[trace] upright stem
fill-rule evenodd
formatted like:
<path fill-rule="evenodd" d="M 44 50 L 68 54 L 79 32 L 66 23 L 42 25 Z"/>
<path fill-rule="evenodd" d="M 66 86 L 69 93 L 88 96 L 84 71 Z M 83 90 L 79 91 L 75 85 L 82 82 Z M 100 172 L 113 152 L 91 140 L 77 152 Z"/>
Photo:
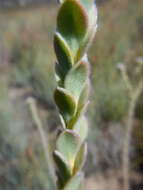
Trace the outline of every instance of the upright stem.
<path fill-rule="evenodd" d="M 29 106 L 31 111 L 32 117 L 38 129 L 40 135 L 43 148 L 47 165 L 49 176 L 49 180 L 51 184 L 51 190 L 56 190 L 56 185 L 54 171 L 53 173 L 54 168 L 52 159 L 51 159 L 49 147 L 47 143 L 48 142 L 47 138 L 47 134 L 45 137 L 45 133 L 42 126 L 42 123 L 38 115 L 36 104 L 36 101 L 32 98 L 28 98 L 27 103 L 28 101 Z"/>
<path fill-rule="evenodd" d="M 124 139 L 123 154 L 123 166 L 122 164 L 123 170 L 123 178 L 124 190 L 130 190 L 130 159 L 129 155 L 130 151 L 130 145 L 132 133 L 134 121 L 135 108 L 137 103 L 137 101 L 143 89 L 143 80 L 141 80 L 138 86 L 135 91 L 131 94 L 130 95 L 131 100 L 130 101 L 129 109 L 127 119 L 127 123 L 125 135 Z"/>
<path fill-rule="evenodd" d="M 57 137 L 56 146 L 53 156 L 56 165 L 57 183 L 59 189 L 64 190 L 81 190 L 83 184 L 83 180 L 84 176 L 82 170 L 85 161 L 86 155 L 86 140 L 88 133 L 88 124 L 86 119 L 85 112 L 87 107 L 89 90 L 90 85 L 89 78 L 89 62 L 87 56 L 87 51 L 93 39 L 97 26 L 97 11 L 96 6 L 94 0 L 60 0 L 61 5 L 58 12 L 57 19 L 57 29 L 54 36 L 54 47 L 57 60 L 55 65 L 55 69 L 57 84 L 57 88 L 55 89 L 54 96 L 55 102 L 60 114 L 60 117 L 63 130 L 61 132 Z"/>
<path fill-rule="evenodd" d="M 136 104 L 136 100 L 133 98 L 132 97 L 131 102 L 129 107 L 128 118 L 126 129 L 126 131 L 124 139 L 123 154 L 123 178 L 124 190 L 128 190 L 130 189 L 130 185 L 129 180 L 130 176 L 129 171 L 130 173 L 130 164 L 129 153 L 131 137 L 133 127 L 134 113 L 135 108 Z"/>

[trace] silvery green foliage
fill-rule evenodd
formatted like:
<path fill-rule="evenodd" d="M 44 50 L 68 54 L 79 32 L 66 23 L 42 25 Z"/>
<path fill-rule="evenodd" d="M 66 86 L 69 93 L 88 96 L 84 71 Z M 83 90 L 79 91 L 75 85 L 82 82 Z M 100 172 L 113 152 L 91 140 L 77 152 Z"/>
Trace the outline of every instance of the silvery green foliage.
<path fill-rule="evenodd" d="M 56 149 L 54 153 L 54 159 L 56 164 L 57 170 L 57 180 L 58 188 L 64 190 L 81 190 L 82 188 L 83 175 L 81 171 L 85 161 L 86 155 L 86 145 L 85 140 L 87 136 L 88 130 L 87 122 L 84 114 L 87 107 L 88 102 L 89 86 L 89 65 L 86 53 L 96 31 L 97 21 L 97 11 L 95 5 L 94 0 L 60 0 L 61 6 L 60 6 L 57 18 L 57 29 L 54 38 L 54 45 L 55 51 L 57 58 L 56 69 L 56 77 L 58 85 L 55 91 L 54 96 L 55 101 L 57 106 L 59 110 L 60 116 L 63 126 L 63 132 L 59 136 L 57 140 Z"/>

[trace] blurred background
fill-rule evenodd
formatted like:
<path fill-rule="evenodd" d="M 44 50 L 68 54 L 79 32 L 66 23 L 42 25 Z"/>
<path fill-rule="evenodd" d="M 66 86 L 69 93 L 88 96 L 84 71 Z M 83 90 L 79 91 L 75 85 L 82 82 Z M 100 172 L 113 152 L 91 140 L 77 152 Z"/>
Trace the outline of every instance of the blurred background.
<path fill-rule="evenodd" d="M 57 2 L 53 0 L 0 0 L 0 190 L 50 190 L 50 185 L 49 175 L 38 130 L 32 119 L 26 99 L 30 96 L 34 97 L 37 101 L 38 112 L 43 124 L 45 134 L 48 140 L 50 151 L 52 151 L 55 145 L 55 139 L 60 123 L 57 110 L 52 97 L 56 84 L 54 74 L 54 64 L 56 59 L 54 54 L 52 42 L 56 24 L 56 16 L 59 6 Z M 84 169 L 86 177 L 85 182 L 86 190 L 121 190 L 123 181 L 122 165 L 123 149 L 131 102 L 130 96 L 124 80 L 123 73 L 125 69 L 129 77 L 129 81 L 133 87 L 132 93 L 134 93 L 138 87 L 143 81 L 143 0 L 98 0 L 97 3 L 99 15 L 98 22 L 98 30 L 92 46 L 89 51 L 89 59 L 91 63 L 91 80 L 92 86 L 90 96 L 90 103 L 87 113 L 89 124 L 88 149 L 88 158 Z M 133 124 L 132 129 L 131 140 L 129 148 L 129 158 L 131 162 L 130 182 L 132 190 L 143 190 L 143 90 L 139 95 L 135 103 L 132 119 Z"/>

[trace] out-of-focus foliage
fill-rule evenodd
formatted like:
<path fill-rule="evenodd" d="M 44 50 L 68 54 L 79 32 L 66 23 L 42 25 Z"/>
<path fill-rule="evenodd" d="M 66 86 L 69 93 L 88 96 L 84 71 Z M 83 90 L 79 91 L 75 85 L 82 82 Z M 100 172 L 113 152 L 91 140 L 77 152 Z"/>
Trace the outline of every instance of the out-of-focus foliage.
<path fill-rule="evenodd" d="M 60 125 L 55 109 L 52 98 L 53 90 L 55 87 L 55 81 L 53 71 L 55 58 L 53 52 L 52 41 L 56 17 L 56 8 L 50 5 L 42 8 L 11 10 L 1 10 L 0 15 L 0 166 L 0 189 L 7 190 L 47 190 L 49 185 L 41 144 L 37 130 L 33 124 L 26 103 L 26 96 L 33 95 L 39 100 L 39 110 L 45 125 L 45 131 L 48 131 L 47 126 L 52 130 L 58 125 Z M 130 2 L 123 0 L 117 1 L 111 0 L 99 6 L 99 21 L 97 33 L 94 43 L 89 52 L 90 62 L 92 62 L 91 77 L 92 81 L 91 98 L 88 112 L 90 125 L 89 136 L 89 150 L 89 161 L 86 167 L 89 175 L 92 171 L 104 168 L 107 166 L 119 166 L 123 135 L 124 123 L 128 107 L 128 99 L 127 92 L 119 71 L 116 66 L 122 62 L 126 64 L 129 72 L 135 70 L 137 57 L 143 57 L 143 45 L 142 41 L 143 23 L 143 4 L 142 0 L 130 0 Z M 134 140 L 138 148 L 139 152 L 143 152 L 141 129 L 143 117 L 143 111 L 142 98 L 141 96 L 136 109 L 136 114 Z M 142 162 L 142 158 L 138 157 L 133 165 L 136 166 Z M 101 167 L 97 166 L 98 160 L 102 163 Z M 53 133 L 50 133 L 50 139 L 53 139 Z M 95 152 L 95 142 L 98 147 Z M 134 75 L 130 74 L 130 75 L 134 81 Z"/>
<path fill-rule="evenodd" d="M 56 1 L 54 0 L 0 0 L 0 7 L 9 8 L 22 7 L 26 7 L 30 5 L 34 5 L 32 4 L 36 5 L 47 4 L 52 2 L 53 3 Z"/>
<path fill-rule="evenodd" d="M 101 156 L 106 164 L 112 166 L 120 166 L 116 162 L 120 157 L 122 142 L 124 137 L 123 132 L 125 125 L 126 117 L 128 109 L 129 99 L 127 91 L 119 70 L 120 63 L 125 63 L 129 73 L 133 73 L 130 76 L 131 80 L 137 82 L 137 77 L 133 74 L 137 65 L 136 60 L 138 56 L 143 56 L 142 31 L 143 31 L 141 19 L 143 15 L 143 7 L 142 1 L 138 0 L 139 1 L 119 1 L 121 2 L 112 1 L 103 5 L 99 10 L 99 22 L 97 35 L 95 39 L 95 46 L 91 48 L 90 54 L 93 65 L 92 66 L 92 77 L 94 89 L 93 90 L 92 97 L 96 97 L 93 100 L 91 97 L 91 108 L 89 111 L 89 118 L 91 115 L 91 121 L 92 133 L 89 133 L 90 136 L 89 139 L 94 139 L 95 142 L 97 142 L 98 155 L 94 156 L 98 159 L 95 159 L 96 165 L 98 160 L 102 161 Z M 135 110 L 138 114 L 138 120 L 142 119 L 143 108 L 141 103 L 142 101 L 142 97 L 140 97 L 139 103 Z M 140 76 L 142 76 L 143 72 L 141 70 Z M 92 153 L 94 150 L 92 147 Z M 105 141 L 102 140 L 104 137 Z M 119 135 L 114 135 L 117 133 Z"/>

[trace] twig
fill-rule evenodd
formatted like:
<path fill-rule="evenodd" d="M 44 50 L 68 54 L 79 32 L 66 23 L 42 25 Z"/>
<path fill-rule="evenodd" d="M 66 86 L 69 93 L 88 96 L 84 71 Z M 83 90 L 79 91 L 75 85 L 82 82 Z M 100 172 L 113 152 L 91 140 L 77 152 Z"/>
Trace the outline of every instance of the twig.
<path fill-rule="evenodd" d="M 49 173 L 49 180 L 51 183 L 52 187 L 51 187 L 52 189 L 50 190 L 56 190 L 55 174 L 54 174 L 53 170 L 54 170 L 52 166 L 53 166 L 53 162 L 50 155 L 50 151 L 47 143 L 47 136 L 45 136 L 44 131 L 42 125 L 42 123 L 38 115 L 36 104 L 36 102 L 33 98 L 29 97 L 31 98 L 28 98 L 27 102 L 29 105 L 31 111 L 32 117 L 39 131 L 44 152 L 47 163 L 47 165 Z"/>
<path fill-rule="evenodd" d="M 127 118 L 128 118 L 127 123 L 126 131 L 124 139 L 123 152 L 123 166 L 122 164 L 123 170 L 123 178 L 124 190 L 129 190 L 130 188 L 130 157 L 129 159 L 130 147 L 131 138 L 132 134 L 133 126 L 134 119 L 135 109 L 138 99 L 140 95 L 143 90 L 143 79 L 141 79 L 138 86 L 137 87 L 134 92 L 132 90 L 132 93 L 130 95 L 131 100 L 129 108 L 129 110 Z"/>

